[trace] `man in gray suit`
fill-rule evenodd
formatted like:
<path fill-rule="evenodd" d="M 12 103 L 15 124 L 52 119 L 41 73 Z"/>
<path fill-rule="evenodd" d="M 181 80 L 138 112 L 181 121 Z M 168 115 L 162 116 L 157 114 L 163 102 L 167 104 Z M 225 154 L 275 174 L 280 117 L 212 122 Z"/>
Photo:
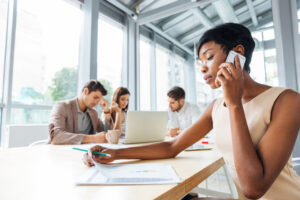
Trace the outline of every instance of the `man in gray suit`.
<path fill-rule="evenodd" d="M 50 120 L 49 127 L 49 131 L 50 139 L 49 143 L 54 144 L 72 144 L 95 143 L 102 143 L 107 142 L 105 136 L 105 129 L 112 129 L 113 124 L 110 112 L 114 110 L 119 108 L 113 108 L 109 109 L 107 102 L 103 97 L 107 94 L 107 90 L 103 86 L 101 83 L 95 80 L 91 80 L 83 87 L 82 94 L 76 98 L 71 100 L 62 101 L 55 104 L 52 110 Z M 105 114 L 105 125 L 98 117 L 98 113 L 94 108 L 99 102 Z"/>

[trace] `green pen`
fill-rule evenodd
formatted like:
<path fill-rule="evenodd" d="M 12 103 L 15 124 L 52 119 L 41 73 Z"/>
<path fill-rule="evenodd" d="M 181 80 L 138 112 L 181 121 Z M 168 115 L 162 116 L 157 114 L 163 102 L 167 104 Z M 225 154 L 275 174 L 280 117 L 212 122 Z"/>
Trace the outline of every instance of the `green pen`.
<path fill-rule="evenodd" d="M 104 127 L 104 131 L 106 134 L 107 131 L 105 123 L 104 125 L 103 123 Z"/>
<path fill-rule="evenodd" d="M 106 156 L 111 157 L 111 155 L 109 154 L 104 153 L 100 152 L 93 152 L 93 154 L 103 155 Z M 88 152 L 88 150 L 74 147 L 73 149 L 72 147 L 72 149 L 81 151 Z"/>

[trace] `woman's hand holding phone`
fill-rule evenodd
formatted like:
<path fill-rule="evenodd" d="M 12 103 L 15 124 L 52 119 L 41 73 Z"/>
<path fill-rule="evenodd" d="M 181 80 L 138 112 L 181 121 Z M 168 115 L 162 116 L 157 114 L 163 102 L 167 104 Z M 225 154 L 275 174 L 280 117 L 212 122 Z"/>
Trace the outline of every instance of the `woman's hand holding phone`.
<path fill-rule="evenodd" d="M 220 87 L 221 85 L 224 93 L 224 99 L 227 107 L 240 105 L 241 104 L 241 100 L 243 89 L 243 72 L 241 64 L 239 59 L 239 55 L 234 57 L 234 65 L 233 62 L 228 62 L 222 63 L 219 67 L 220 70 L 218 71 L 216 81 L 216 86 Z"/>

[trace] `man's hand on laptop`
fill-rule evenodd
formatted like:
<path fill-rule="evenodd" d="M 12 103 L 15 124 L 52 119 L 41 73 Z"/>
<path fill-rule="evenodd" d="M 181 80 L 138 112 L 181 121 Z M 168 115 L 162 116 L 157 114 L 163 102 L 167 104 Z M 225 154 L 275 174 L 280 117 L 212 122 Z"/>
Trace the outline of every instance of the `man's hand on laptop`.
<path fill-rule="evenodd" d="M 94 165 L 92 161 L 93 158 L 94 161 L 102 164 L 106 164 L 111 162 L 115 160 L 115 156 L 116 154 L 114 149 L 110 149 L 97 145 L 90 148 L 90 155 L 92 155 L 92 158 L 88 155 L 88 153 L 84 154 L 83 160 L 85 165 L 89 166 L 93 166 Z M 99 152 L 107 154 L 111 155 L 109 156 L 95 154 L 92 154 L 92 152 Z"/>

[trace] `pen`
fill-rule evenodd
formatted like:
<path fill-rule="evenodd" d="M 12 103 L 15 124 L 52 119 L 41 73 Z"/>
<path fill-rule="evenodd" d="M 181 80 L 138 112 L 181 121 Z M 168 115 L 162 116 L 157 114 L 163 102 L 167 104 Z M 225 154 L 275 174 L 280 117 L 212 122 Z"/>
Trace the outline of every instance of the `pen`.
<path fill-rule="evenodd" d="M 104 127 L 103 125 L 104 131 L 105 132 L 107 132 L 106 125 L 104 124 L 103 123 Z"/>
<path fill-rule="evenodd" d="M 106 156 L 111 157 L 111 155 L 109 154 L 98 152 L 93 152 L 93 154 L 103 155 Z M 71 149 L 82 151 L 88 152 L 88 150 L 74 147 L 74 148 Z"/>

